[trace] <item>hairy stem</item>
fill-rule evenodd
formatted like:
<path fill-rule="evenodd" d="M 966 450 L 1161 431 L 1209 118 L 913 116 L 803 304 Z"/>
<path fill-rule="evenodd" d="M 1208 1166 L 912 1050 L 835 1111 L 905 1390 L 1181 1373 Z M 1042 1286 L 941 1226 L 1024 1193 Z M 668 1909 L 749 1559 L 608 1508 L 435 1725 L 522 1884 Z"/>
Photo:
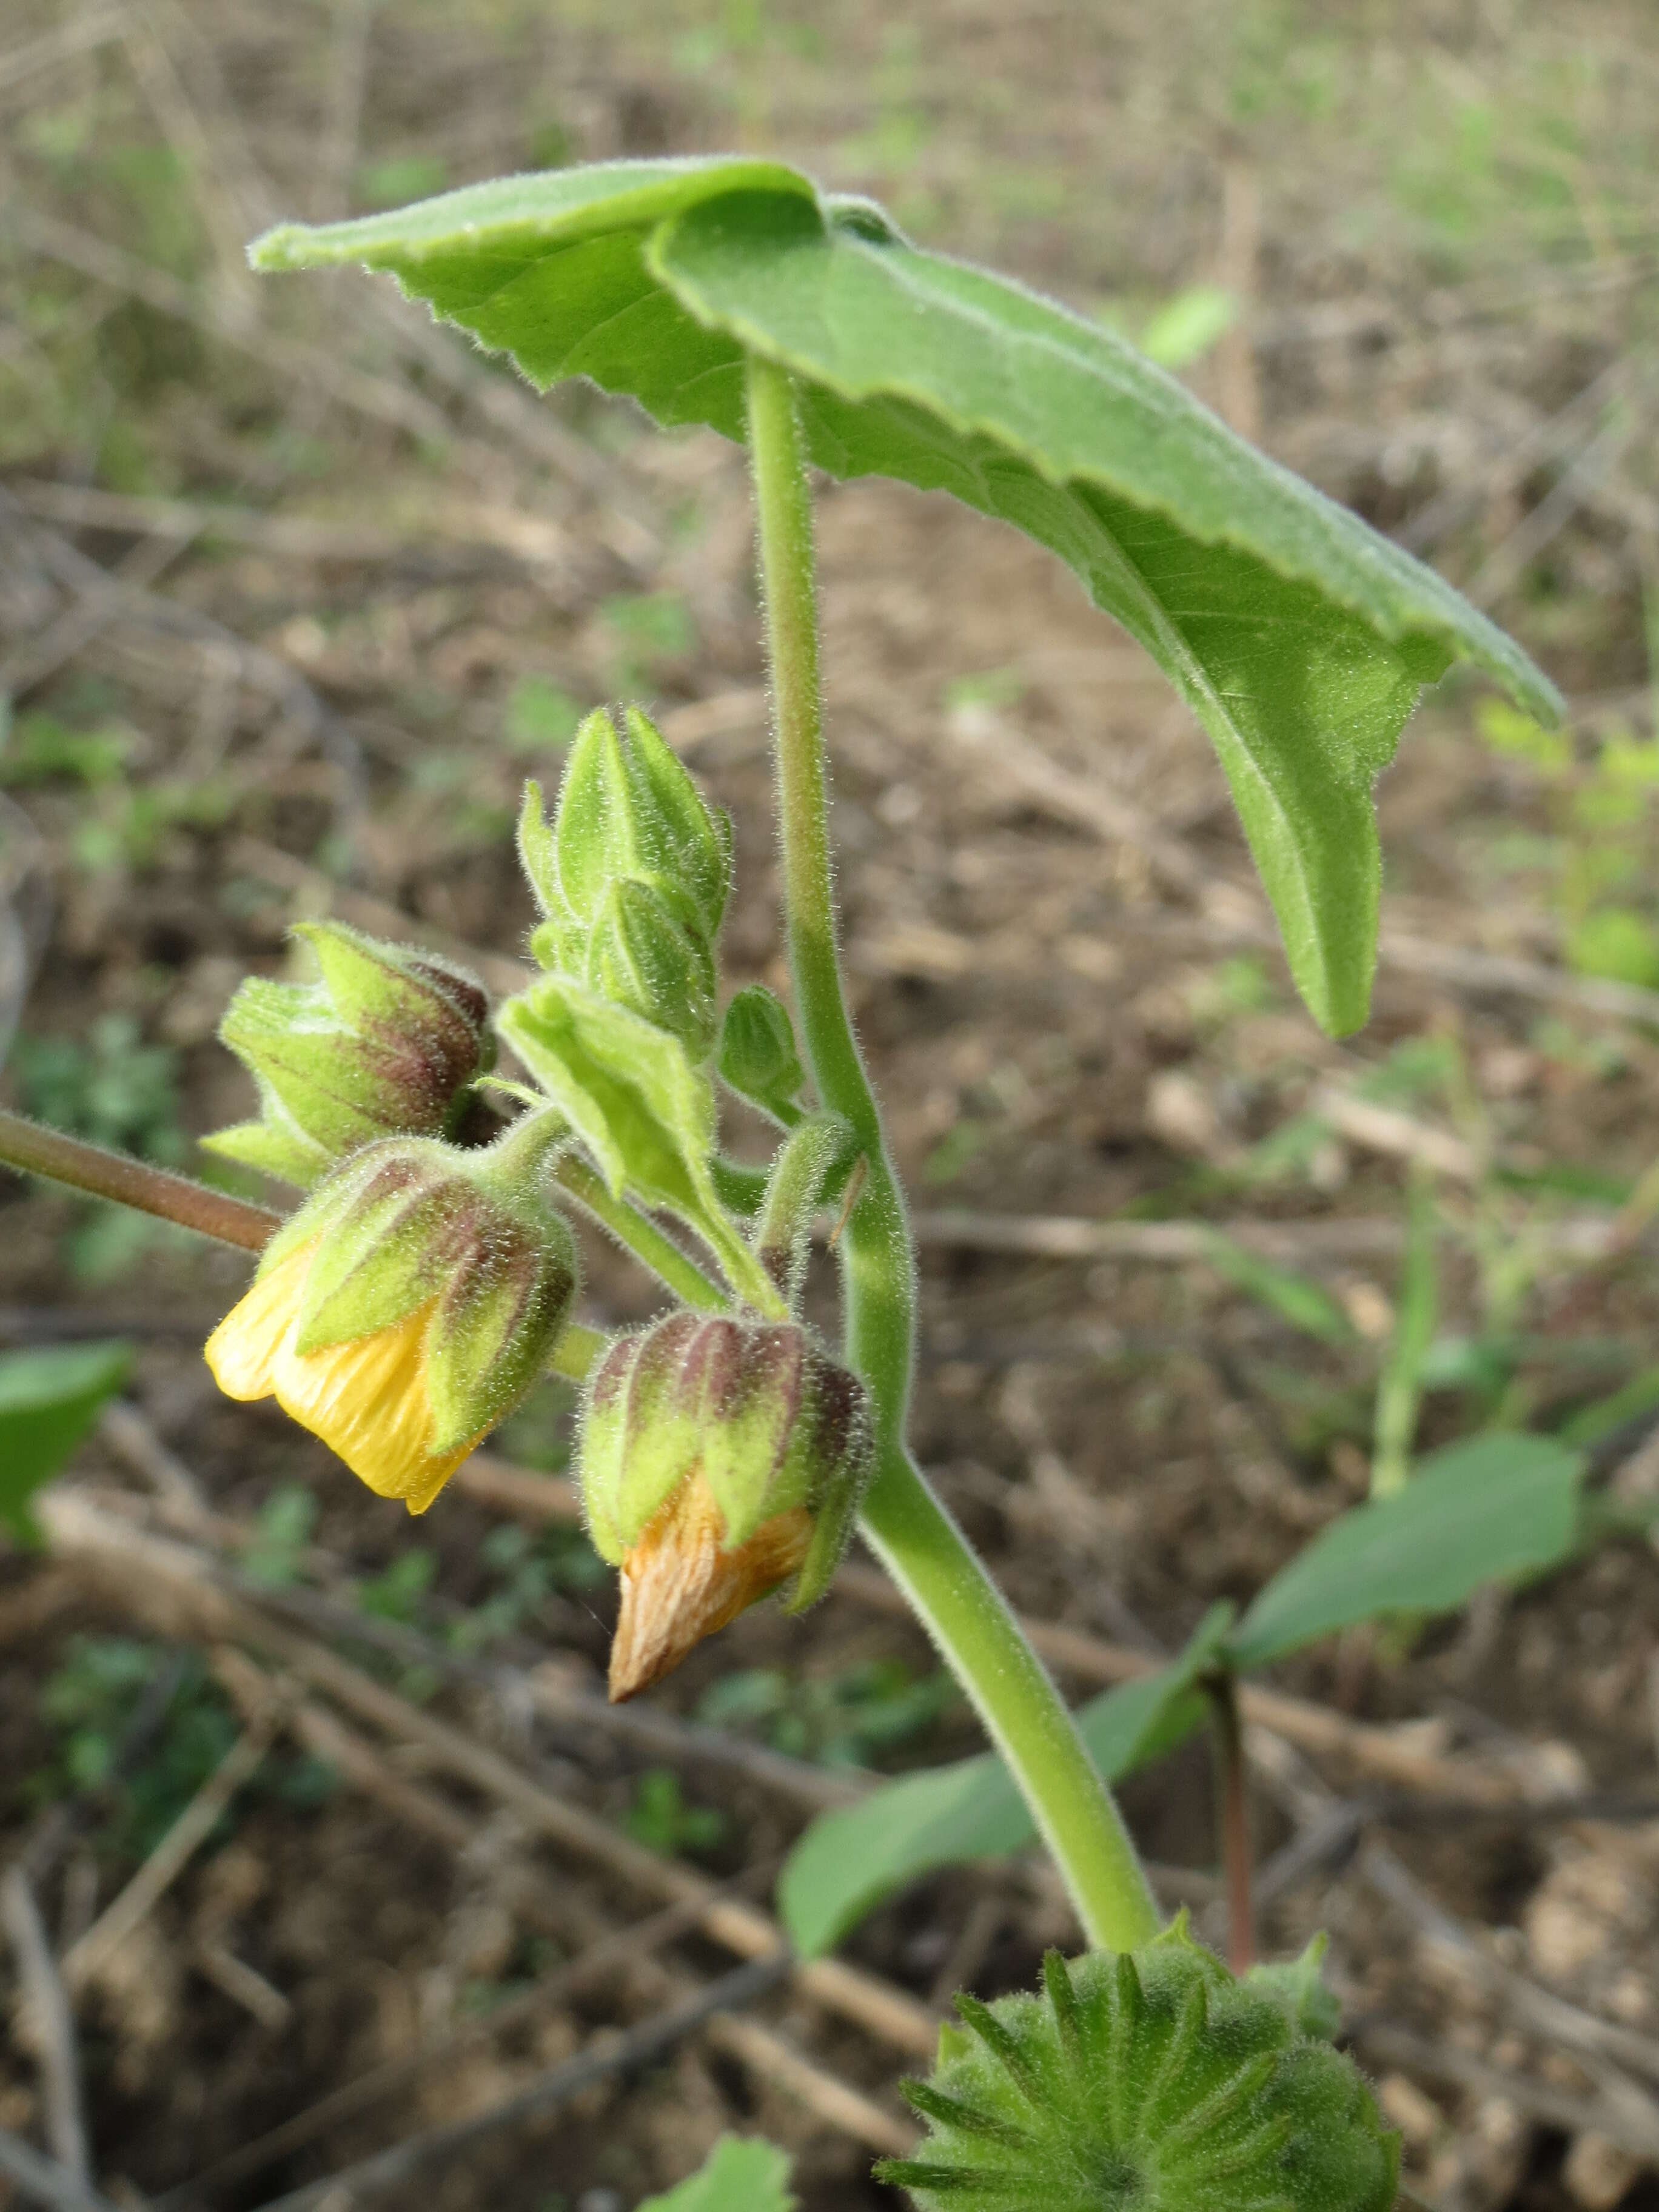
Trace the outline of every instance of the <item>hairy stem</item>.
<path fill-rule="evenodd" d="M 1240 1976 L 1255 1963 L 1256 1948 L 1253 1894 L 1253 1855 L 1246 1762 L 1236 1678 L 1225 1667 L 1206 1679 L 1204 1686 L 1210 1702 L 1215 1741 L 1219 1836 L 1229 1914 L 1229 1965 Z"/>
<path fill-rule="evenodd" d="M 281 1221 L 276 1214 L 142 1160 L 118 1154 L 51 1129 L 0 1108 L 0 1163 L 177 1224 L 228 1244 L 254 1252 L 260 1251 Z"/>
<path fill-rule="evenodd" d="M 786 371 L 751 356 L 748 363 L 749 425 L 771 678 L 789 952 L 806 1057 L 822 1104 L 850 1124 L 868 1169 L 840 1243 L 847 1357 L 872 1391 L 877 1426 L 877 1473 L 866 1502 L 862 1532 L 905 1593 L 964 1688 L 1017 1781 L 1061 1870 L 1091 1942 L 1132 1949 L 1157 1932 L 1158 1915 L 1128 1836 L 1060 1696 L 983 1567 L 905 1450 L 903 1441 L 915 1337 L 915 1263 L 906 1208 L 842 994 L 831 877 L 811 505 L 795 395 Z"/>
<path fill-rule="evenodd" d="M 724 1312 L 732 1303 L 725 1291 L 640 1210 L 624 1200 L 614 1199 L 603 1179 L 582 1160 L 566 1153 L 555 1167 L 553 1178 L 591 1216 L 674 1291 L 684 1304 L 702 1311 Z"/>

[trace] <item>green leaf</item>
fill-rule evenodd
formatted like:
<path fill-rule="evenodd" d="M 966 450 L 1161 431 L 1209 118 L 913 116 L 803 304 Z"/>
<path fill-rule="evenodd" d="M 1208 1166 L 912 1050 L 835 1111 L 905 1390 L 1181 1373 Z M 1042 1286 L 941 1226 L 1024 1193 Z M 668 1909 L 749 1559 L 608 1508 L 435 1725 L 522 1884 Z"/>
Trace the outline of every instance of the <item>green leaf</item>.
<path fill-rule="evenodd" d="M 76 1346 L 24 1350 L 0 1357 L 0 1522 L 22 1544 L 34 1544 L 40 1538 L 29 1504 L 33 1493 L 58 1473 L 90 1429 L 106 1401 L 122 1387 L 131 1364 L 131 1346 L 119 1340 Z"/>
<path fill-rule="evenodd" d="M 1200 284 L 1177 293 L 1158 307 L 1144 325 L 1139 334 L 1139 349 L 1152 362 L 1175 374 L 1198 362 L 1237 321 L 1240 309 L 1236 295 L 1216 285 Z"/>
<path fill-rule="evenodd" d="M 1433 1613 L 1455 1609 L 1485 1583 L 1534 1574 L 1557 1563 L 1573 1548 L 1583 1457 L 1550 1437 L 1522 1434 L 1488 1434 L 1431 1455 L 1401 1492 L 1343 1514 L 1258 1595 L 1233 1638 L 1230 1656 L 1241 1671 L 1255 1669 L 1330 1632 L 1377 1616 L 1401 1613 Z"/>
<path fill-rule="evenodd" d="M 789 2185 L 792 2161 L 784 2151 L 761 2138 L 741 2138 L 728 2135 L 722 2137 L 699 2171 L 672 2190 L 642 2201 L 637 2212 L 793 2212 L 797 2201 Z"/>
<path fill-rule="evenodd" d="M 1000 1756 L 989 1753 L 893 1780 L 851 1807 L 819 1816 L 798 1842 L 779 1878 L 778 1905 L 792 1941 L 804 1956 L 817 1956 L 833 1947 L 863 1917 L 900 1887 L 941 1867 L 1008 1855 L 1029 1845 L 1036 1832 L 1016 1784 Z M 1225 1603 L 1212 1608 L 1182 1654 L 1163 1669 L 1119 1686 L 1080 1709 L 1076 1720 L 1091 1756 L 1109 1784 L 1178 1746 L 1204 1720 L 1206 1702 L 1194 1683 L 1225 1639 L 1233 1609 Z"/>
<path fill-rule="evenodd" d="M 1314 1278 L 1277 1266 L 1216 1231 L 1206 1241 L 1206 1255 L 1216 1270 L 1237 1287 L 1301 1332 L 1328 1345 L 1346 1346 L 1353 1342 L 1356 1332 L 1340 1301 Z"/>
<path fill-rule="evenodd" d="M 1007 281 L 912 247 L 871 204 L 818 195 L 805 177 L 775 163 L 630 162 L 499 180 L 390 215 L 315 229 L 285 225 L 253 247 L 255 266 L 280 270 L 356 262 L 383 270 L 544 386 L 574 374 L 637 398 L 662 424 L 702 422 L 743 439 L 744 350 L 777 360 L 797 377 L 811 458 L 836 476 L 883 473 L 954 495 L 1025 531 L 1072 564 L 1096 602 L 1146 646 L 1204 724 L 1224 763 L 1299 988 L 1321 1023 L 1340 1033 L 1364 1021 L 1374 951 L 1380 866 L 1370 789 L 1422 688 L 1461 658 L 1488 671 L 1528 712 L 1553 720 L 1558 696 L 1516 646 L 1434 574 L 1236 437 L 1170 378 L 1109 331 Z"/>
<path fill-rule="evenodd" d="M 1395 1327 L 1378 1383 L 1374 1422 L 1371 1498 L 1377 1500 L 1402 1492 L 1411 1480 L 1411 1455 L 1418 1428 L 1426 1365 L 1432 1351 L 1438 1319 L 1439 1287 L 1436 1244 L 1437 1212 L 1431 1188 L 1424 1171 L 1413 1174 L 1408 1201 L 1407 1243 Z"/>

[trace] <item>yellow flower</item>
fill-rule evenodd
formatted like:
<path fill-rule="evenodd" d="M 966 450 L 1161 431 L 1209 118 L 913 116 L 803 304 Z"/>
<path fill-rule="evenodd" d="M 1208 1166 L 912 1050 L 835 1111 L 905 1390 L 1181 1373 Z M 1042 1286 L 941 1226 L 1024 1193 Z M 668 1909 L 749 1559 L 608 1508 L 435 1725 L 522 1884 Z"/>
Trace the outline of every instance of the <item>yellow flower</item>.
<path fill-rule="evenodd" d="M 435 1454 L 428 1448 L 435 1421 L 427 1384 L 427 1336 L 438 1293 L 392 1325 L 361 1338 L 301 1354 L 295 1346 L 306 1282 L 319 1239 L 284 1255 L 256 1281 L 209 1339 L 204 1354 L 222 1391 L 245 1402 L 273 1395 L 290 1416 L 321 1439 L 378 1495 L 404 1500 L 411 1515 L 422 1513 L 493 1424 L 488 1423 L 459 1447 Z"/>

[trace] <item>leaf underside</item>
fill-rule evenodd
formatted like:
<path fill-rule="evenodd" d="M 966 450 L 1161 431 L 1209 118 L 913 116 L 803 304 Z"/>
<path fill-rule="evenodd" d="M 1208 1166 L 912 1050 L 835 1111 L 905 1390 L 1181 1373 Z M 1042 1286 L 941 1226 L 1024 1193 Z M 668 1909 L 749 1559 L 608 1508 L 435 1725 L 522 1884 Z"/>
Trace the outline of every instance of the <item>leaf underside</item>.
<path fill-rule="evenodd" d="M 1232 434 L 1177 384 L 1109 331 L 1003 278 L 911 246 L 871 204 L 820 194 L 806 177 L 776 163 L 720 160 L 616 163 L 499 180 L 361 222 L 275 229 L 253 247 L 254 265 L 269 270 L 356 263 L 386 272 L 543 387 L 574 375 L 637 398 L 662 425 L 705 424 L 740 442 L 744 438 L 744 355 L 750 349 L 787 367 L 797 380 L 811 459 L 840 478 L 880 473 L 950 494 L 1048 545 L 1076 570 L 1093 600 L 1145 645 L 1204 725 L 1223 763 L 1298 988 L 1322 1026 L 1342 1034 L 1364 1021 L 1375 947 L 1381 866 L 1370 791 L 1423 688 L 1461 658 L 1482 667 L 1532 714 L 1553 721 L 1559 700 L 1522 651 L 1440 578 Z"/>

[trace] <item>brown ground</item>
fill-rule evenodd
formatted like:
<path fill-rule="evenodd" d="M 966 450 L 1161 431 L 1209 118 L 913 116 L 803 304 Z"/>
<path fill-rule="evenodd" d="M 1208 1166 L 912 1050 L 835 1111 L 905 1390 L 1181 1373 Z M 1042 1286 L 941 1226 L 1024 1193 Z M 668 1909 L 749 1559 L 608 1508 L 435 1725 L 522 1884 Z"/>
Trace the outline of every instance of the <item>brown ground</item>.
<path fill-rule="evenodd" d="M 15 0 L 0 40 L 0 689 L 74 729 L 114 726 L 128 744 L 126 779 L 53 777 L 0 792 L 0 885 L 33 952 L 14 1095 L 41 1039 L 86 1037 L 100 1016 L 173 1054 L 178 1125 L 199 1133 L 246 1110 L 213 1027 L 239 975 L 284 972 L 283 931 L 331 905 L 374 926 L 377 902 L 440 940 L 511 955 L 530 919 L 510 857 L 512 807 L 526 772 L 556 772 L 521 687 L 542 678 L 583 706 L 625 689 L 648 699 L 738 830 L 728 979 L 782 981 L 746 502 L 740 461 L 709 439 L 664 441 L 586 392 L 540 404 L 356 279 L 254 287 L 238 242 L 278 212 L 307 215 L 500 169 L 617 152 L 772 148 L 883 197 L 928 241 L 1014 267 L 1086 307 L 1219 279 L 1249 303 L 1191 373 L 1273 449 L 1472 586 L 1538 653 L 1572 699 L 1576 766 L 1551 778 L 1475 736 L 1478 701 L 1452 684 L 1421 713 L 1382 793 L 1389 923 L 1458 957 L 1384 958 L 1373 1020 L 1357 1039 L 1321 1042 L 1272 955 L 1177 887 L 1184 854 L 1201 884 L 1246 879 L 1218 770 L 1141 659 L 1046 555 L 941 501 L 880 484 L 827 489 L 821 502 L 836 811 L 850 970 L 864 1036 L 923 1219 L 924 1338 L 914 1439 L 1016 1603 L 1120 1650 L 1176 1647 L 1217 1597 L 1244 1601 L 1335 1511 L 1364 1493 L 1378 1346 L 1388 1338 L 1413 1156 L 1430 1165 L 1448 1335 L 1530 1340 L 1486 1395 L 1431 1391 L 1421 1441 L 1482 1420 L 1553 1423 L 1649 1364 L 1651 1260 L 1586 1258 L 1656 1149 L 1655 1024 L 1600 1006 L 1567 965 L 1573 889 L 1589 879 L 1638 914 L 1651 885 L 1644 795 L 1617 820 L 1595 765 L 1600 740 L 1651 735 L 1643 593 L 1653 603 L 1653 127 L 1659 75 L 1641 6 L 981 10 L 934 0 L 896 27 L 856 1 L 708 9 L 246 9 L 174 0 L 120 15 L 120 35 L 70 52 L 80 19 Z M 1633 1541 L 1611 1542 L 1547 1583 L 1416 1632 L 1356 1633 L 1279 1672 L 1306 1705 L 1255 1740 L 1266 1948 L 1326 1929 L 1354 2041 L 1405 2136 L 1411 2185 L 1443 2211 L 1659 2204 L 1659 1826 L 1650 1682 L 1659 1569 Z M 0 1823 L 67 1944 L 154 1841 L 97 1796 L 42 1843 L 64 1785 L 64 1676 L 76 1638 L 207 1651 L 134 1768 L 175 1812 L 233 1738 L 256 1642 L 199 1585 L 204 1554 L 237 1555 L 274 1491 L 310 1485 L 318 1506 L 294 1571 L 349 1601 L 412 1547 L 435 1577 L 402 1607 L 497 1671 L 448 1681 L 412 1661 L 352 1649 L 421 1711 L 488 1742 L 561 1802 L 636 1830 L 676 1771 L 684 1861 L 724 1879 L 787 1847 L 822 1769 L 744 1774 L 683 1742 L 533 1717 L 520 1670 L 553 1656 L 565 1686 L 592 1688 L 604 1662 L 610 1586 L 585 1580 L 567 1533 L 507 1630 L 481 1611 L 513 1574 L 493 1536 L 511 1516 L 453 1493 L 415 1529 L 270 1410 L 215 1395 L 196 1350 L 246 1275 L 238 1255 L 161 1236 L 126 1261 L 88 1254 L 76 1203 L 14 1182 L 1 1190 L 0 1327 L 14 1340 L 131 1331 L 143 1426 L 105 1430 L 73 1480 L 135 1517 L 114 1571 L 0 1551 Z M 258 1785 L 76 2002 L 97 2170 L 112 2198 L 157 2198 L 366 2069 L 416 2049 L 664 1900 L 610 1860 L 540 1833 L 415 1738 L 415 1723 L 355 1722 L 379 1759 L 329 1790 L 298 1754 L 328 1723 L 289 1712 Z M 417 2201 L 495 2212 L 618 2212 L 690 2171 L 724 2126 L 796 2152 L 811 2212 L 897 2201 L 862 2177 L 915 2056 L 807 1995 L 763 1996 L 744 2017 L 422 2179 Z M 610 2028 L 647 2020 L 733 1956 L 684 1929 L 199 2199 L 255 2206 L 420 2130 L 505 2098 Z M 761 1607 L 653 1696 L 687 1719 L 716 1685 L 772 1668 L 818 1711 L 881 1666 L 923 1687 L 909 1726 L 859 1753 L 882 1766 L 927 1764 L 975 1747 L 921 1638 L 856 1595 L 836 1595 L 804 1625 Z M 1076 1941 L 1034 1864 L 932 1881 L 870 1920 L 846 1954 L 926 2005 L 1030 1984 L 1042 1944 Z M 1363 1334 L 1341 1354 L 1315 1349 L 1211 1267 L 988 1247 L 998 1222 L 1253 1223 L 1261 1249 L 1319 1276 Z M 1171 1901 L 1219 1942 L 1207 1762 L 1200 1748 L 1136 1778 L 1125 1802 Z M 18 2014 L 0 2048 L 0 2127 L 44 2142 L 39 2071 Z M 603 1248 L 589 1255 L 592 1318 L 650 1310 L 644 1280 Z M 160 499 L 229 503 L 247 527 L 179 543 Z M 1636 1440 L 1597 1470 L 1615 1498 L 1651 1498 L 1656 1462 Z M 507 1435 L 503 1453 L 556 1468 L 556 1401 Z M 193 1596 L 137 1530 L 194 1546 Z M 1602 1792 L 1625 1817 L 1565 1817 L 1543 1798 Z M 1401 1079 L 1381 1102 L 1355 1103 L 1384 1063 Z"/>

